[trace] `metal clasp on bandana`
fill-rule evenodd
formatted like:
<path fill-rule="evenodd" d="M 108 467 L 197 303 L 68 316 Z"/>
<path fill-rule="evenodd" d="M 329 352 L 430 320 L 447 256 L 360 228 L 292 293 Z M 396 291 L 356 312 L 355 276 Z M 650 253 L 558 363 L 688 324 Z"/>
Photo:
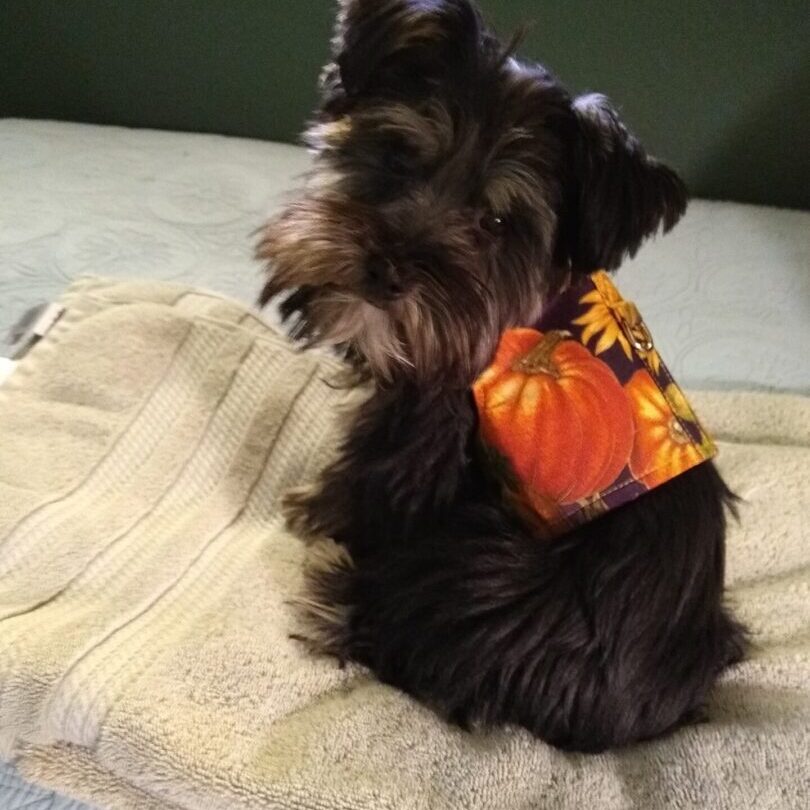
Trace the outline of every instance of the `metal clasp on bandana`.
<path fill-rule="evenodd" d="M 646 353 L 653 350 L 654 344 L 652 336 L 634 302 L 623 300 L 612 308 L 619 317 L 620 324 L 630 344 L 639 352 Z"/>
<path fill-rule="evenodd" d="M 8 336 L 9 348 L 6 355 L 12 360 L 19 360 L 28 352 L 31 347 L 44 337 L 64 314 L 65 308 L 59 303 L 49 303 L 34 307 L 26 311 L 20 319 L 12 328 Z"/>

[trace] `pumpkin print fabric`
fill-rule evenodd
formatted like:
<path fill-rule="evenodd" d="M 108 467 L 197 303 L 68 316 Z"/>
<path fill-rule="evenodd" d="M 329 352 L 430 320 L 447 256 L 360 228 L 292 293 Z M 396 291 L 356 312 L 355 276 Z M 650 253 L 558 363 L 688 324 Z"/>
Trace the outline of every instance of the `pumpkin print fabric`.
<path fill-rule="evenodd" d="M 655 350 L 651 337 L 635 305 L 622 299 L 606 272 L 598 271 L 566 289 L 546 310 L 536 328 L 515 328 L 504 332 L 492 363 L 472 386 L 479 416 L 479 435 L 485 456 L 501 483 L 505 497 L 548 534 L 557 534 L 629 501 L 715 455 L 716 449 Z"/>

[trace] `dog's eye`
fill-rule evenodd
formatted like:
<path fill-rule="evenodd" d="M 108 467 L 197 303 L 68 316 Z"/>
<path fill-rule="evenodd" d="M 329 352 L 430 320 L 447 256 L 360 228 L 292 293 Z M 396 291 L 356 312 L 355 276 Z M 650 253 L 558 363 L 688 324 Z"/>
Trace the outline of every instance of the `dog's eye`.
<path fill-rule="evenodd" d="M 481 216 L 479 223 L 480 228 L 492 236 L 497 237 L 502 236 L 506 229 L 507 225 L 507 220 L 504 216 L 496 214 L 493 212 L 487 212 Z"/>

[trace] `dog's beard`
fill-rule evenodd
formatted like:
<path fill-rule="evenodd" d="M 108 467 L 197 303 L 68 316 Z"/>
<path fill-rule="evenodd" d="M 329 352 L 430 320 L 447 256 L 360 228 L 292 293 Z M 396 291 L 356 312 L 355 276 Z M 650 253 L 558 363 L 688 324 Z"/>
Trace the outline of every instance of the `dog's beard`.
<path fill-rule="evenodd" d="M 414 363 L 410 358 L 403 339 L 402 330 L 398 328 L 397 315 L 403 315 L 413 307 L 404 302 L 395 305 L 397 313 L 379 308 L 357 296 L 344 292 L 336 291 L 322 293 L 302 316 L 310 321 L 309 327 L 315 330 L 313 337 L 316 342 L 346 348 L 350 354 L 363 359 L 374 376 L 389 381 L 393 378 L 397 367 L 414 368 Z"/>
<path fill-rule="evenodd" d="M 362 362 L 374 378 L 385 384 L 405 377 L 425 383 L 440 377 L 444 386 L 454 377 L 462 387 L 467 385 L 483 368 L 494 350 L 499 330 L 494 308 L 489 301 L 490 293 L 482 284 L 476 293 L 469 289 L 453 292 L 434 283 L 426 285 L 404 298 L 378 306 L 349 291 L 334 288 L 306 289 L 291 296 L 287 307 L 282 303 L 282 312 L 291 323 L 292 334 L 305 340 L 308 345 L 328 345 L 338 347 Z"/>
<path fill-rule="evenodd" d="M 384 253 L 385 244 L 368 223 L 379 220 L 379 213 L 356 205 L 337 194 L 306 196 L 268 225 L 259 246 L 259 256 L 268 261 L 268 276 L 261 303 L 287 293 L 279 308 L 294 337 L 303 339 L 308 345 L 332 345 L 344 350 L 351 358 L 359 358 L 373 378 L 388 383 L 405 377 L 425 384 L 440 378 L 443 384 L 468 385 L 493 354 L 502 326 L 519 318 L 515 302 L 536 299 L 526 284 L 504 288 L 502 281 L 496 285 L 493 261 L 476 246 L 466 221 L 449 217 L 444 221 L 441 241 L 434 246 L 440 257 L 416 260 L 419 266 L 411 266 L 411 281 L 406 292 L 394 300 L 380 302 L 368 300 L 362 292 L 363 271 L 370 252 Z"/>

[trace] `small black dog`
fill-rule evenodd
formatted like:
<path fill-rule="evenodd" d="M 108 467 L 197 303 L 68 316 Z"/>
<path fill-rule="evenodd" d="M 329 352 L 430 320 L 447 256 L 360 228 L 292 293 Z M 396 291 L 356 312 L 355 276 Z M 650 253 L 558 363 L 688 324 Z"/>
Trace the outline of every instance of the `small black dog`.
<path fill-rule="evenodd" d="M 424 701 L 464 728 L 515 722 L 559 747 L 595 751 L 652 737 L 699 718 L 717 675 L 745 652 L 745 634 L 723 607 L 725 511 L 734 500 L 711 462 L 701 464 L 636 500 L 551 541 L 541 540 L 531 526 L 505 506 L 476 453 L 476 412 L 470 387 L 490 361 L 505 328 L 533 324 L 548 300 L 572 278 L 599 268 L 614 269 L 657 229 L 671 229 L 686 209 L 686 189 L 673 171 L 647 156 L 603 96 L 572 99 L 545 68 L 519 62 L 485 27 L 469 0 L 343 0 L 334 43 L 334 62 L 323 72 L 323 106 L 306 137 L 317 158 L 305 191 L 265 230 L 258 254 L 269 264 L 263 303 L 283 293 L 281 308 L 298 338 L 340 346 L 374 390 L 355 415 L 338 458 L 309 492 L 289 498 L 290 523 L 305 535 L 328 537 L 309 572 L 308 609 L 321 650 L 366 664 L 383 680 Z"/>

